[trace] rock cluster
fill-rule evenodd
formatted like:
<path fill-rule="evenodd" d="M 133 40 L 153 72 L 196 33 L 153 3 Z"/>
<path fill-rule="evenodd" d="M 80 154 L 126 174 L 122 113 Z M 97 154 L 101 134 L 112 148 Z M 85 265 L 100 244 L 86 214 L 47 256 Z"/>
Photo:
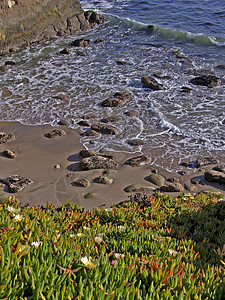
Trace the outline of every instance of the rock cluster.
<path fill-rule="evenodd" d="M 13 134 L 2 132 L 0 132 L 0 144 L 9 142 L 15 139 L 15 136 Z"/>

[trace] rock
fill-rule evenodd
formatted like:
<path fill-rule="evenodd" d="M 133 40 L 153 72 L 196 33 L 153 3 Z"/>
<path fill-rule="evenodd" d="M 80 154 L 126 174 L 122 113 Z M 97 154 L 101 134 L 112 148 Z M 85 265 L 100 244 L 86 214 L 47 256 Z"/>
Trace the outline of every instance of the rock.
<path fill-rule="evenodd" d="M 60 54 L 70 54 L 71 52 L 72 51 L 68 48 L 64 48 L 61 52 L 60 50 Z"/>
<path fill-rule="evenodd" d="M 175 58 L 182 59 L 186 59 L 190 61 L 193 61 L 188 57 L 187 57 L 183 54 L 178 51 L 173 51 L 173 54 L 177 57 Z"/>
<path fill-rule="evenodd" d="M 182 87 L 181 88 L 180 92 L 186 93 L 190 93 L 192 89 L 188 87 L 184 86 Z"/>
<path fill-rule="evenodd" d="M 207 181 L 214 182 L 223 183 L 224 185 L 225 181 L 225 173 L 212 170 L 209 170 L 204 173 L 204 176 Z"/>
<path fill-rule="evenodd" d="M 67 135 L 66 134 L 66 132 L 64 130 L 60 129 L 55 129 L 50 132 L 46 134 L 46 137 L 51 139 L 56 137 L 57 136 L 61 136 L 59 137 Z"/>
<path fill-rule="evenodd" d="M 153 76 L 160 79 L 170 79 L 170 77 L 171 76 L 163 75 L 160 73 L 154 73 Z"/>
<path fill-rule="evenodd" d="M 215 171 L 216 171 L 225 173 L 225 166 L 223 165 L 218 165 L 213 168 Z"/>
<path fill-rule="evenodd" d="M 138 192 L 153 191 L 155 188 L 151 186 L 147 185 L 139 184 L 133 184 L 131 185 L 130 185 L 125 188 L 124 187 L 124 191 L 128 193 L 133 192 Z"/>
<path fill-rule="evenodd" d="M 125 65 L 126 63 L 126 61 L 122 60 L 118 60 L 115 62 L 119 65 Z"/>
<path fill-rule="evenodd" d="M 179 178 L 175 177 L 170 177 L 172 178 L 168 178 L 167 181 L 172 183 L 177 182 L 179 182 Z"/>
<path fill-rule="evenodd" d="M 97 124 L 92 124 L 91 127 L 92 130 L 99 132 L 103 134 L 105 134 L 116 135 L 118 131 L 119 130 L 115 127 L 111 125 L 107 125 L 99 123 L 95 123 Z"/>
<path fill-rule="evenodd" d="M 91 192 L 88 193 L 84 195 L 84 199 L 88 199 L 93 197 L 93 193 Z"/>
<path fill-rule="evenodd" d="M 65 126 L 69 126 L 71 124 L 71 120 L 69 119 L 62 119 L 58 121 L 57 124 L 60 125 Z"/>
<path fill-rule="evenodd" d="M 88 39 L 80 38 L 82 39 L 77 39 L 72 42 L 71 44 L 72 46 L 81 47 L 85 47 L 89 46 L 90 42 L 90 40 Z"/>
<path fill-rule="evenodd" d="M 209 87 L 209 88 L 217 86 L 221 84 L 221 79 L 214 75 L 208 74 L 209 75 L 205 75 L 197 77 L 196 77 L 190 80 L 190 84 L 191 83 L 195 85 L 200 85 Z"/>
<path fill-rule="evenodd" d="M 184 186 L 185 189 L 190 192 L 193 193 L 197 192 L 197 190 L 198 190 L 196 186 L 189 183 L 185 183 Z"/>
<path fill-rule="evenodd" d="M 136 111 L 128 111 L 123 114 L 127 115 L 129 117 L 134 118 L 132 117 L 137 117 L 139 113 Z"/>
<path fill-rule="evenodd" d="M 83 158 L 88 157 L 97 156 L 97 152 L 96 152 L 92 150 L 81 150 L 79 153 Z"/>
<path fill-rule="evenodd" d="M 15 136 L 12 134 L 7 133 L 3 132 L 0 132 L 0 144 L 5 143 L 7 143 L 15 139 Z"/>
<path fill-rule="evenodd" d="M 87 157 L 82 159 L 80 163 L 80 168 L 84 170 L 101 169 L 116 169 L 118 168 L 118 164 L 112 159 L 107 158 L 100 156 L 93 156 L 91 157 Z"/>
<path fill-rule="evenodd" d="M 184 190 L 183 186 L 179 183 L 175 182 L 174 183 L 170 183 L 166 185 L 162 186 L 161 187 L 160 189 L 165 192 L 183 192 Z"/>
<path fill-rule="evenodd" d="M 149 158 L 143 155 L 139 155 L 141 156 L 137 156 L 127 160 L 125 163 L 126 164 L 130 165 L 132 167 L 137 167 L 149 161 Z"/>
<path fill-rule="evenodd" d="M 197 168 L 207 165 L 214 164 L 218 164 L 219 162 L 218 160 L 212 157 L 206 157 L 202 159 L 201 158 L 197 158 L 196 162 L 196 166 Z"/>
<path fill-rule="evenodd" d="M 101 122 L 106 123 L 110 122 L 113 123 L 117 122 L 122 120 L 122 117 L 118 116 L 109 116 L 107 117 L 106 117 L 100 120 Z"/>
<path fill-rule="evenodd" d="M 83 57 L 87 55 L 87 53 L 79 49 L 80 50 L 76 50 L 76 55 L 79 56 L 83 56 Z"/>
<path fill-rule="evenodd" d="M 99 14 L 95 12 L 90 10 L 91 11 L 87 11 L 84 13 L 85 17 L 88 21 L 91 27 L 96 26 L 94 25 L 99 24 L 103 23 L 105 18 L 104 17 L 104 16 Z"/>
<path fill-rule="evenodd" d="M 151 174 L 151 175 L 147 177 L 148 182 L 149 181 L 155 185 L 160 186 L 160 187 L 165 183 L 165 179 L 162 175 L 154 173 Z"/>
<path fill-rule="evenodd" d="M 200 178 L 192 178 L 191 177 L 190 182 L 195 185 L 202 184 L 202 179 Z"/>
<path fill-rule="evenodd" d="M 130 139 L 132 140 L 128 140 L 127 142 L 129 145 L 136 146 L 143 145 L 144 143 L 142 140 L 138 139 Z"/>
<path fill-rule="evenodd" d="M 180 175 L 183 176 L 187 175 L 187 172 L 183 170 L 176 172 Z"/>
<path fill-rule="evenodd" d="M 113 96 L 113 97 L 108 98 L 101 103 L 101 106 L 106 107 L 121 107 L 125 105 L 131 98 L 131 95 L 129 93 L 125 92 L 116 92 Z"/>
<path fill-rule="evenodd" d="M 16 157 L 16 153 L 10 150 L 7 149 L 3 151 L 3 154 L 7 157 L 11 159 L 17 158 Z"/>
<path fill-rule="evenodd" d="M 156 169 L 152 169 L 151 171 L 152 173 L 157 174 L 158 172 L 158 170 Z"/>
<path fill-rule="evenodd" d="M 95 136 L 99 136 L 99 133 L 97 131 L 93 130 L 88 130 L 83 132 L 79 135 L 84 136 L 91 137 Z"/>
<path fill-rule="evenodd" d="M 221 64 L 223 65 L 217 65 L 216 67 L 220 69 L 225 69 L 225 65 Z"/>
<path fill-rule="evenodd" d="M 96 178 L 95 179 L 96 182 L 102 184 L 109 185 L 113 183 L 113 178 L 112 178 L 108 175 L 103 175 L 101 176 L 100 176 Z"/>
<path fill-rule="evenodd" d="M 62 101 L 70 100 L 69 99 L 69 97 L 67 95 L 63 94 L 59 93 L 61 94 L 59 94 L 55 96 L 53 96 L 53 98 L 58 99 Z"/>
<path fill-rule="evenodd" d="M 99 38 L 95 40 L 94 43 L 96 44 L 101 43 L 105 41 L 104 38 Z"/>
<path fill-rule="evenodd" d="M 91 126 L 90 122 L 83 120 L 82 120 L 77 123 L 78 125 L 86 127 L 90 127 Z"/>
<path fill-rule="evenodd" d="M 11 193 L 17 193 L 19 191 L 23 190 L 24 188 L 25 187 L 30 184 L 34 182 L 33 181 L 26 177 L 18 175 L 14 175 L 6 178 L 0 178 L 0 182 L 6 184 L 8 187 L 8 191 Z"/>
<path fill-rule="evenodd" d="M 90 186 L 90 181 L 86 179 L 79 179 L 73 182 L 73 183 L 78 186 L 82 187 L 86 187 L 86 188 Z"/>
<path fill-rule="evenodd" d="M 141 78 L 141 81 L 143 85 L 143 87 L 152 89 L 153 90 L 164 90 L 164 89 L 163 85 L 157 82 L 157 80 L 152 77 L 149 77 L 145 76 Z"/>
<path fill-rule="evenodd" d="M 16 65 L 16 63 L 12 61 L 6 61 L 5 64 L 7 66 L 12 66 Z"/>
<path fill-rule="evenodd" d="M 55 166 L 54 164 L 54 168 L 58 170 L 61 169 L 61 165 L 60 164 L 56 164 Z"/>
<path fill-rule="evenodd" d="M 0 67 L 0 72 L 5 72 L 7 70 L 7 66 L 5 65 L 1 66 Z"/>

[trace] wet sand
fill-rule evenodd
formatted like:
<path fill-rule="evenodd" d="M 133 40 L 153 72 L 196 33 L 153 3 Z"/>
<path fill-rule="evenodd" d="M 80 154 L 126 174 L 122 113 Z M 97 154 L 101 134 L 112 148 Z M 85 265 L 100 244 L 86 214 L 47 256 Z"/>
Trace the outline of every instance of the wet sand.
<path fill-rule="evenodd" d="M 124 163 L 127 159 L 138 155 L 138 152 L 132 155 L 121 152 L 111 152 L 114 158 L 119 165 L 118 170 L 110 170 L 110 175 L 114 180 L 113 184 L 107 185 L 96 183 L 94 179 L 102 174 L 103 170 L 94 170 L 84 171 L 79 168 L 79 162 L 82 158 L 79 153 L 84 148 L 80 142 L 79 132 L 63 126 L 56 127 L 66 131 L 66 136 L 57 137 L 50 139 L 44 135 L 54 129 L 51 125 L 30 126 L 24 125 L 17 122 L 0 122 L 0 131 L 14 134 L 17 138 L 10 142 L 4 144 L 0 144 L 0 178 L 16 175 L 21 175 L 29 178 L 34 182 L 17 193 L 13 194 L 9 193 L 6 186 L 0 188 L 0 195 L 15 195 L 23 205 L 28 204 L 32 206 L 45 205 L 46 201 L 55 205 L 60 205 L 67 201 L 75 203 L 86 209 L 90 209 L 102 205 L 109 206 L 129 199 L 130 193 L 125 193 L 124 188 L 132 184 L 138 184 L 149 185 L 156 189 L 158 188 L 145 179 L 150 175 L 154 165 L 147 164 L 134 168 Z M 213 168 L 210 166 L 204 166 L 201 170 L 184 168 L 186 174 L 183 176 L 177 173 L 170 173 L 161 168 L 156 167 L 159 174 L 163 175 L 167 179 L 173 177 L 179 178 L 181 184 L 190 183 L 190 178 L 197 178 L 202 180 L 202 184 L 195 185 L 196 192 L 205 191 L 209 189 L 217 190 L 225 194 L 225 185 L 206 182 L 203 175 L 205 170 Z M 75 186 L 73 182 L 78 179 L 84 179 L 88 179 L 91 183 L 89 188 Z M 6 149 L 14 151 L 18 154 L 15 159 L 9 159 L 1 153 Z M 59 170 L 53 167 L 58 164 L 62 166 Z M 91 193 L 91 197 L 83 197 L 86 195 Z M 179 193 L 170 193 L 171 195 L 175 196 Z M 147 194 L 153 194 L 153 192 L 147 192 Z M 153 152 L 150 156 L 154 156 Z"/>

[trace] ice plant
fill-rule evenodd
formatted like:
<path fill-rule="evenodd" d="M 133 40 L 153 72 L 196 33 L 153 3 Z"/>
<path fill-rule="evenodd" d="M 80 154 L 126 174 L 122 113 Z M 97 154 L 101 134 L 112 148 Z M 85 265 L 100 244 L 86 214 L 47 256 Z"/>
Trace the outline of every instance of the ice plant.
<path fill-rule="evenodd" d="M 77 233 L 77 236 L 80 237 L 84 236 L 84 233 Z"/>
<path fill-rule="evenodd" d="M 36 242 L 32 242 L 31 245 L 32 247 L 33 245 L 36 249 L 44 243 L 41 241 L 38 242 L 37 240 Z"/>
<path fill-rule="evenodd" d="M 89 269 L 94 269 L 96 264 L 94 260 L 90 257 L 84 256 L 86 257 L 82 257 L 81 260 L 81 261 L 85 266 L 86 267 Z"/>
<path fill-rule="evenodd" d="M 168 249 L 169 254 L 173 255 L 174 254 L 178 254 L 178 252 L 172 249 Z"/>
<path fill-rule="evenodd" d="M 94 238 L 94 239 L 96 243 L 101 243 L 103 240 L 102 236 L 99 235 Z"/>
<path fill-rule="evenodd" d="M 118 253 L 114 253 L 114 255 L 116 259 L 123 258 L 126 256 L 123 254 Z"/>
<path fill-rule="evenodd" d="M 10 213 L 17 213 L 21 210 L 19 209 L 17 209 L 11 206 L 8 206 L 7 209 Z"/>
<path fill-rule="evenodd" d="M 19 222 L 23 220 L 24 218 L 22 215 L 18 214 L 14 216 L 14 220 L 15 222 Z"/>

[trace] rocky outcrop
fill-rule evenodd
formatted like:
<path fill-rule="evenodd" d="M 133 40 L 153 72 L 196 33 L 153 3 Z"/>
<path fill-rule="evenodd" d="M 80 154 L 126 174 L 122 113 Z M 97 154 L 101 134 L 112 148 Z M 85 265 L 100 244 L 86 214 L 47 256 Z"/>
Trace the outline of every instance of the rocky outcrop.
<path fill-rule="evenodd" d="M 0 52 L 1 54 L 14 51 L 16 49 L 28 45 L 32 43 L 41 42 L 54 37 L 72 34 L 75 34 L 81 31 L 85 31 L 91 28 L 95 25 L 103 22 L 104 17 L 91 11 L 84 12 L 79 1 L 75 0 L 30 0 L 10 1 L 0 0 Z"/>
<path fill-rule="evenodd" d="M 118 164 L 112 159 L 106 158 L 99 156 L 93 156 L 91 157 L 87 157 L 82 159 L 80 163 L 80 168 L 84 170 L 102 169 L 116 169 L 118 168 Z"/>
<path fill-rule="evenodd" d="M 14 175 L 6 178 L 0 178 L 0 182 L 6 184 L 8 187 L 8 191 L 11 193 L 15 193 L 21 191 L 25 187 L 30 184 L 34 182 L 33 181 L 26 177 L 18 175 Z"/>

